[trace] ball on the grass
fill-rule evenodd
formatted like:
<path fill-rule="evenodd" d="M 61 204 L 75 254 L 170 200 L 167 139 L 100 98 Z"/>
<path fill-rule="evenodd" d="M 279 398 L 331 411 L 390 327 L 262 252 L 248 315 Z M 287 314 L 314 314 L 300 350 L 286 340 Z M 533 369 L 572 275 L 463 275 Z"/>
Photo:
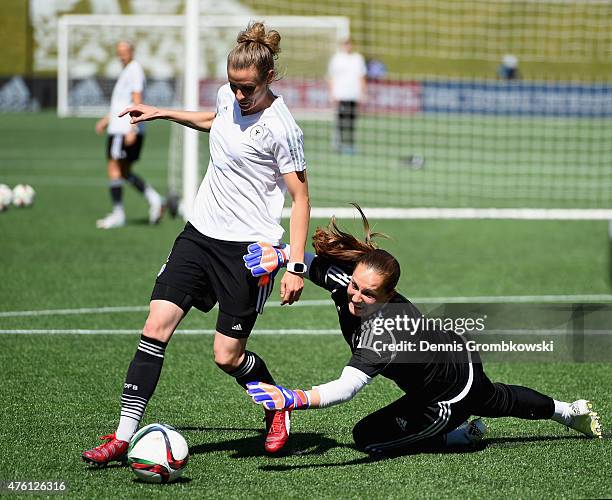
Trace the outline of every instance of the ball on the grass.
<path fill-rule="evenodd" d="M 10 206 L 12 199 L 12 194 L 13 194 L 11 189 L 8 185 L 4 184 L 0 184 L 0 211 L 4 210 Z"/>
<path fill-rule="evenodd" d="M 421 169 L 425 167 L 425 156 L 417 154 L 412 155 L 405 156 L 400 159 L 402 165 L 411 169 L 416 170 Z"/>
<path fill-rule="evenodd" d="M 136 433 L 131 440 L 128 450 L 128 463 L 137 477 L 143 481 L 153 483 L 166 483 L 174 481 L 181 476 L 188 462 L 189 456 L 188 446 L 182 435 L 172 427 L 164 424 L 155 423 L 145 426 Z"/>
<path fill-rule="evenodd" d="M 12 195 L 12 204 L 18 207 L 23 207 L 30 206 L 33 204 L 35 196 L 35 192 L 33 188 L 29 185 L 25 184 L 18 184 L 13 188 Z"/>

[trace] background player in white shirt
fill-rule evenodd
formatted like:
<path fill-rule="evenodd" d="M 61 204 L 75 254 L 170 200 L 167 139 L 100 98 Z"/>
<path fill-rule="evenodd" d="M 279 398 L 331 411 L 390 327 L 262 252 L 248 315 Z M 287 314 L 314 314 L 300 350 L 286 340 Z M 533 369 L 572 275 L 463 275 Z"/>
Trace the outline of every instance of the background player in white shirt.
<path fill-rule="evenodd" d="M 109 187 L 113 208 L 112 212 L 105 217 L 97 221 L 97 228 L 107 229 L 119 227 L 125 225 L 125 214 L 122 199 L 123 185 L 126 180 L 135 188 L 144 195 L 149 204 L 149 222 L 154 225 L 160 220 L 162 213 L 162 198 L 154 189 L 139 176 L 132 172 L 132 166 L 139 158 L 144 138 L 144 125 L 132 125 L 128 117 L 119 117 L 119 113 L 129 105 L 141 103 L 145 86 L 145 77 L 143 69 L 134 58 L 134 49 L 131 43 L 127 41 L 122 41 L 117 44 L 116 52 L 119 59 L 124 66 L 114 86 L 111 99 L 111 108 L 109 114 L 98 121 L 96 125 L 96 133 L 101 134 L 106 130 L 108 135 L 107 148 Z"/>
<path fill-rule="evenodd" d="M 365 60 L 362 55 L 354 51 L 351 40 L 347 39 L 342 43 L 341 50 L 334 54 L 328 65 L 329 95 L 337 110 L 336 125 L 336 144 L 340 152 L 351 154 L 355 152 L 355 129 L 358 112 L 358 103 L 365 99 L 367 85 L 366 81 L 367 71 Z"/>
<path fill-rule="evenodd" d="M 141 104 L 126 108 L 121 115 L 131 114 L 131 124 L 158 119 L 167 119 L 201 131 L 210 132 L 210 163 L 194 204 L 194 212 L 158 275 L 151 299 L 150 309 L 135 356 L 129 367 L 123 390 L 120 423 L 115 433 L 105 437 L 106 443 L 83 453 L 84 461 L 101 466 L 123 458 L 130 439 L 135 432 L 160 375 L 166 346 L 179 323 L 192 306 L 208 313 L 217 302 L 219 306 L 214 344 L 214 358 L 218 366 L 244 387 L 249 381 L 262 380 L 274 383 L 264 361 L 254 353 L 245 350 L 248 337 L 272 287 L 272 282 L 261 282 L 246 269 L 242 257 L 248 246 L 259 240 L 276 245 L 284 235 L 280 222 L 286 190 L 293 200 L 290 225 L 290 241 L 294 250 L 287 268 L 295 271 L 284 274 L 280 289 L 282 303 L 290 304 L 298 300 L 303 288 L 304 248 L 308 231 L 310 209 L 303 145 L 303 135 L 280 96 L 274 95 L 269 87 L 276 77 L 274 61 L 279 50 L 280 35 L 274 30 L 267 31 L 262 23 L 254 23 L 238 35 L 237 44 L 228 56 L 228 83 L 219 89 L 216 112 L 194 112 L 167 110 Z M 268 452 L 277 452 L 285 445 L 289 430 L 289 411 L 266 411 L 267 434 L 265 448 Z M 282 250 L 271 249 L 274 266 L 286 260 Z"/>

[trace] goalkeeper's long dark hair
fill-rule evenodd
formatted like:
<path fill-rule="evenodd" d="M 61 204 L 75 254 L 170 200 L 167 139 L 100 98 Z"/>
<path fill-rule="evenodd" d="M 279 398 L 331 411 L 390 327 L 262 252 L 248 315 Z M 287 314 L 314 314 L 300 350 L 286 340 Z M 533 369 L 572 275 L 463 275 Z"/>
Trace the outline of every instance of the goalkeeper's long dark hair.
<path fill-rule="evenodd" d="M 372 232 L 368 220 L 359 205 L 352 203 L 361 215 L 364 229 L 364 239 L 360 240 L 351 234 L 340 229 L 334 216 L 326 228 L 317 228 L 313 236 L 313 245 L 317 255 L 328 259 L 342 262 L 356 266 L 361 263 L 374 270 L 383 277 L 383 288 L 386 293 L 392 292 L 398 283 L 400 275 L 400 267 L 398 261 L 388 252 L 379 248 L 374 239 L 379 238 L 389 238 L 385 233 Z"/>

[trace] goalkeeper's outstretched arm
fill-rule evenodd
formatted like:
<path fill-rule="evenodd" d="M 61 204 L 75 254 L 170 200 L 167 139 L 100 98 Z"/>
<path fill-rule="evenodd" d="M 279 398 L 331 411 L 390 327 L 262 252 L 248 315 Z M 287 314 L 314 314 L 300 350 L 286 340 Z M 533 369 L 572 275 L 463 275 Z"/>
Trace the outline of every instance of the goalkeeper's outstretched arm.
<path fill-rule="evenodd" d="M 247 384 L 247 391 L 255 403 L 261 404 L 269 410 L 322 408 L 349 401 L 364 387 L 373 379 L 363 372 L 351 366 L 346 366 L 339 379 L 314 387 L 310 390 L 293 390 L 280 386 L 267 384 L 259 382 L 252 382 Z"/>
<path fill-rule="evenodd" d="M 123 110 L 119 115 L 120 117 L 125 115 L 130 114 L 132 124 L 160 119 L 169 120 L 199 131 L 205 132 L 209 132 L 216 116 L 216 112 L 204 111 L 184 111 L 168 109 L 164 109 L 144 104 L 135 104 Z"/>

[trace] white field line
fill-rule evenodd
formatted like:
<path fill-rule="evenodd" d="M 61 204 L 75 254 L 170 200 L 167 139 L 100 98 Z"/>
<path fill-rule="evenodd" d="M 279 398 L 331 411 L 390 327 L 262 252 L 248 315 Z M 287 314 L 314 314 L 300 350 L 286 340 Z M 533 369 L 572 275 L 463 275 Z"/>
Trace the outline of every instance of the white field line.
<path fill-rule="evenodd" d="M 532 208 L 395 208 L 361 207 L 370 220 L 379 219 L 405 219 L 409 220 L 420 219 L 500 219 L 517 220 L 612 220 L 612 209 L 554 209 Z M 311 211 L 311 218 L 327 218 L 334 216 L 341 218 L 353 218 L 358 217 L 357 211 L 351 207 L 313 207 Z M 290 214 L 290 208 L 283 208 L 283 217 L 288 218 Z"/>
<path fill-rule="evenodd" d="M 466 303 L 470 304 L 523 303 L 612 303 L 612 295 L 606 294 L 586 294 L 584 295 L 539 295 L 517 296 L 475 296 L 453 297 L 417 297 L 409 299 L 414 303 L 421 304 Z M 82 315 L 89 314 L 127 313 L 136 312 L 147 312 L 149 308 L 148 304 L 141 306 L 121 306 L 66 309 L 30 310 L 14 311 L 0 311 L 0 318 L 42 316 Z M 331 305 L 332 301 L 328 299 L 303 300 L 286 307 L 317 307 Z M 266 308 L 276 308 L 282 306 L 277 302 L 266 303 Z"/>
<path fill-rule="evenodd" d="M 0 329 L 0 335 L 8 335 L 13 334 L 22 335 L 26 335 L 30 334 L 57 335 L 69 334 L 74 335 L 96 335 L 100 334 L 115 335 L 133 335 L 140 334 L 142 330 L 130 329 Z M 569 330 L 563 329 L 540 330 L 536 329 L 531 330 L 527 329 L 514 329 L 512 330 L 493 330 L 480 332 L 471 340 L 476 340 L 479 336 L 500 335 L 510 336 L 514 335 L 545 336 L 565 336 L 570 337 L 573 335 Z M 341 332 L 339 329 L 262 329 L 253 331 L 253 335 L 335 335 Z M 179 329 L 175 333 L 182 335 L 212 335 L 216 331 L 212 329 Z M 584 330 L 583 334 L 587 336 L 596 335 L 612 335 L 612 332 L 608 330 Z M 541 341 L 547 339 L 538 339 Z"/>
<path fill-rule="evenodd" d="M 0 318 L 5 317 L 20 317 L 43 316 L 56 316 L 69 315 L 92 314 L 120 313 L 133 312 L 139 312 L 148 311 L 148 306 L 120 306 L 116 307 L 105 307 L 89 308 L 67 309 L 28 310 L 18 311 L 6 311 L 0 312 Z"/>
<path fill-rule="evenodd" d="M 119 335 L 126 334 L 140 334 L 143 330 L 129 329 L 33 329 L 0 329 L 0 335 L 9 334 L 40 334 L 53 335 L 70 334 L 85 335 L 108 334 L 115 334 Z M 261 335 L 324 335 L 337 334 L 341 331 L 337 329 L 264 329 L 260 330 L 254 330 L 252 334 Z M 212 329 L 180 329 L 174 332 L 178 334 L 195 335 L 212 335 L 216 331 Z"/>
<path fill-rule="evenodd" d="M 150 309 L 147 304 L 142 306 L 126 306 L 87 308 L 65 309 L 31 310 L 17 311 L 4 311 L 0 312 L 0 318 L 7 317 L 40 316 L 51 316 L 70 315 L 93 314 L 121 313 L 142 312 L 146 312 Z M 333 304 L 328 298 L 323 300 L 305 300 L 295 303 L 290 307 L 314 307 Z M 280 303 L 274 302 L 266 303 L 266 308 L 275 307 L 280 307 Z"/>

